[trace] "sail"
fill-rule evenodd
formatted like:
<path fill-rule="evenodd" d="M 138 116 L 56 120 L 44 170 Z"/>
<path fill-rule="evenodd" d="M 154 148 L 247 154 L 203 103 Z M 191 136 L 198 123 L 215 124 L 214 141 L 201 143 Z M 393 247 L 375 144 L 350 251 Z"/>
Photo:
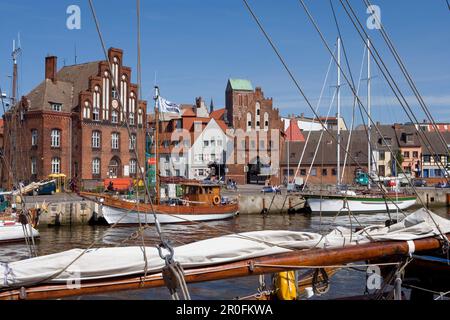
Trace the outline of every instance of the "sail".
<path fill-rule="evenodd" d="M 428 212 L 424 209 L 420 209 L 400 222 L 389 227 L 381 226 L 370 226 L 353 234 L 350 229 L 339 227 L 327 235 L 322 235 L 317 233 L 299 232 L 279 230 L 271 231 L 261 231 L 230 235 L 201 241 L 174 248 L 175 253 L 174 259 L 182 264 L 184 268 L 206 267 L 288 252 L 301 249 L 322 249 L 341 248 L 369 243 L 373 241 L 404 241 L 415 240 L 438 236 L 440 233 L 436 226 L 436 223 L 444 234 L 450 233 L 450 221 Z M 29 285 L 42 281 L 46 283 L 66 283 L 76 280 L 86 281 L 144 274 L 145 265 L 142 248 L 138 247 L 93 248 L 85 252 L 81 249 L 76 249 L 51 255 L 39 257 L 7 264 L 0 264 L 0 274 L 5 275 L 0 283 L 0 289 Z M 149 274 L 160 272 L 165 265 L 156 248 L 146 247 Z"/>

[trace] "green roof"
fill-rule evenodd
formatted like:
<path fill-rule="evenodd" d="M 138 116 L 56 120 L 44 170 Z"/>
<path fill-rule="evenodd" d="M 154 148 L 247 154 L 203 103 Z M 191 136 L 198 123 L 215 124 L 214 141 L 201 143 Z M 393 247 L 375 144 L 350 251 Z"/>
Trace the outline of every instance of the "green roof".
<path fill-rule="evenodd" d="M 229 79 L 229 83 L 231 87 L 232 90 L 247 91 L 253 91 L 253 87 L 251 82 L 249 80 L 241 79 Z"/>

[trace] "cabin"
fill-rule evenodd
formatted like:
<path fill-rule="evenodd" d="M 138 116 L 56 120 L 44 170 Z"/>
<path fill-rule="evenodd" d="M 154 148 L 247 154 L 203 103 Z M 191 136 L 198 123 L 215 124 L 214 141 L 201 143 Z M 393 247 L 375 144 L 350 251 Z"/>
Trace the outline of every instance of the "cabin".
<path fill-rule="evenodd" d="M 221 205 L 220 185 L 211 184 L 193 183 L 182 184 L 183 194 L 183 200 L 188 201 L 188 204 L 199 205 L 205 205 L 209 206 L 216 205 Z"/>

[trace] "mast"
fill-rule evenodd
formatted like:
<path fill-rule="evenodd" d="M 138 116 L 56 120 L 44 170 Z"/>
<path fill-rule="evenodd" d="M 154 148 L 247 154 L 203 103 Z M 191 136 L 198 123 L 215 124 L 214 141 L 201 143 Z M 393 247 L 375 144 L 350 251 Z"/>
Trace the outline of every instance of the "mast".
<path fill-rule="evenodd" d="M 341 83 L 341 41 L 340 37 L 338 37 L 337 42 L 337 51 L 338 61 L 337 72 L 338 70 L 337 79 L 337 186 L 340 186 L 341 182 L 341 178 L 340 174 L 341 170 L 340 163 L 340 145 L 341 141 L 340 137 L 341 133 L 339 120 L 341 116 L 341 95 L 340 91 Z"/>
<path fill-rule="evenodd" d="M 367 82 L 367 99 L 368 121 L 368 175 L 371 175 L 370 174 L 372 170 L 371 137 L 371 128 L 372 124 L 371 119 L 371 58 L 370 43 L 370 39 L 367 39 L 367 48 L 368 52 L 367 57 L 367 71 L 368 75 Z M 370 183 L 370 176 L 369 176 L 368 189 L 370 189 L 371 188 Z"/>
<path fill-rule="evenodd" d="M 155 85 L 155 98 L 154 96 L 155 104 L 155 108 L 154 106 L 155 114 L 155 136 L 154 134 L 155 144 L 155 172 L 156 186 L 155 184 L 156 192 L 156 199 L 155 203 L 159 205 L 160 199 L 160 183 L 159 162 L 159 110 L 158 106 L 159 96 L 159 87 Z"/>

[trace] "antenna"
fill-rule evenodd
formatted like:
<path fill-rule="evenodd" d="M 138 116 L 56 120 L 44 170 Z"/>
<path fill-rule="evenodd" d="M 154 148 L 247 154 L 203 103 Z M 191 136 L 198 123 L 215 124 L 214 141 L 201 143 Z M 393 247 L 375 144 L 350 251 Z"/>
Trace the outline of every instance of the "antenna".
<path fill-rule="evenodd" d="M 75 42 L 74 49 L 74 60 L 76 66 L 77 63 L 77 46 Z"/>

